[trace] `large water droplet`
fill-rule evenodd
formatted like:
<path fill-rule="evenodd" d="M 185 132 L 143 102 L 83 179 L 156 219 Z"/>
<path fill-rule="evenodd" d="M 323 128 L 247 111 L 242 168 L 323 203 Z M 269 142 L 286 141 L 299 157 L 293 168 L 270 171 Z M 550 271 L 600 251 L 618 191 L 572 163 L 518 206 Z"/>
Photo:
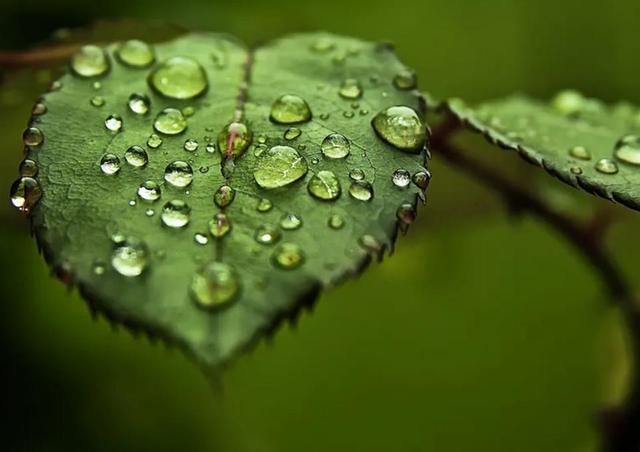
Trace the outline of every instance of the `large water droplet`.
<path fill-rule="evenodd" d="M 372 122 L 372 126 L 380 138 L 397 148 L 405 151 L 414 152 L 420 152 L 426 140 L 426 127 L 415 110 L 405 106 L 394 106 L 386 109 L 376 115 Z"/>
<path fill-rule="evenodd" d="M 373 188 L 369 182 L 363 181 L 354 181 L 351 185 L 349 190 L 349 194 L 355 199 L 362 201 L 370 201 L 373 197 Z"/>
<path fill-rule="evenodd" d="M 143 115 L 147 114 L 150 108 L 150 99 L 144 94 L 134 93 L 130 95 L 128 102 L 129 109 L 134 113 L 139 115 Z"/>
<path fill-rule="evenodd" d="M 573 146 L 569 151 L 570 156 L 574 158 L 587 161 L 591 159 L 591 155 L 590 151 L 583 146 Z"/>
<path fill-rule="evenodd" d="M 392 181 L 394 185 L 401 188 L 407 188 L 411 181 L 411 177 L 410 173 L 406 170 L 402 169 L 397 169 L 392 176 Z"/>
<path fill-rule="evenodd" d="M 20 211 L 24 213 L 29 213 L 38 203 L 42 195 L 41 189 L 37 181 L 30 177 L 22 177 L 15 181 L 12 186 L 10 192 L 10 199 L 13 206 Z"/>
<path fill-rule="evenodd" d="M 211 310 L 215 310 L 223 308 L 233 301 L 239 293 L 241 287 L 239 279 L 237 274 L 233 268 L 227 264 L 219 262 L 212 262 L 207 264 L 195 274 L 191 282 L 190 293 L 193 299 L 200 308 Z"/>
<path fill-rule="evenodd" d="M 262 155 L 254 172 L 254 178 L 260 187 L 268 189 L 282 187 L 292 183 L 304 177 L 308 170 L 308 166 L 306 162 L 295 149 L 288 146 L 274 146 Z"/>
<path fill-rule="evenodd" d="M 613 161 L 608 159 L 601 159 L 596 163 L 595 168 L 598 172 L 605 174 L 612 175 L 618 173 L 619 169 L 617 164 Z"/>
<path fill-rule="evenodd" d="M 235 194 L 236 194 L 235 190 L 231 187 L 227 185 L 222 185 L 224 186 L 219 187 L 214 196 L 214 202 L 218 207 L 223 208 L 227 207 L 232 203 L 235 198 Z"/>
<path fill-rule="evenodd" d="M 119 132 L 122 128 L 123 124 L 123 120 L 122 119 L 119 115 L 115 114 L 111 114 L 106 118 L 104 123 L 106 128 L 110 131 L 115 133 Z"/>
<path fill-rule="evenodd" d="M 112 267 L 120 274 L 127 277 L 136 277 L 141 275 L 147 267 L 149 262 L 149 252 L 146 244 L 134 238 L 127 238 L 117 243 L 112 254 L 111 259 Z"/>
<path fill-rule="evenodd" d="M 144 167 L 148 162 L 148 156 L 146 151 L 140 146 L 134 145 L 129 148 L 125 153 L 124 157 L 126 162 L 130 165 L 137 168 Z"/>
<path fill-rule="evenodd" d="M 161 218 L 163 223 L 167 226 L 173 228 L 183 228 L 189 224 L 191 215 L 191 208 L 185 202 L 178 200 L 173 200 L 166 203 L 162 209 Z"/>
<path fill-rule="evenodd" d="M 341 186 L 339 181 L 335 174 L 331 171 L 323 170 L 314 175 L 309 181 L 308 188 L 309 193 L 316 198 L 329 201 L 335 200 L 341 195 Z"/>
<path fill-rule="evenodd" d="M 306 122 L 312 119 L 312 113 L 306 101 L 297 95 L 285 94 L 280 97 L 272 104 L 270 118 L 274 122 L 282 124 L 292 124 Z"/>
<path fill-rule="evenodd" d="M 267 224 L 263 224 L 256 229 L 255 235 L 255 239 L 258 243 L 262 244 L 269 245 L 276 243 L 281 237 L 280 231 L 275 227 L 271 225 Z"/>
<path fill-rule="evenodd" d="M 337 133 L 333 133 L 325 137 L 321 145 L 322 152 L 327 158 L 338 159 L 343 158 L 349 155 L 351 147 L 349 140 L 344 136 Z"/>
<path fill-rule="evenodd" d="M 343 81 L 343 82 L 339 90 L 339 95 L 346 99 L 356 99 L 361 97 L 363 92 L 362 88 L 358 80 L 350 78 Z"/>
<path fill-rule="evenodd" d="M 44 140 L 44 136 L 40 129 L 36 127 L 29 127 L 24 131 L 23 136 L 23 143 L 27 146 L 33 147 L 42 144 Z"/>
<path fill-rule="evenodd" d="M 394 86 L 398 89 L 403 90 L 410 90 L 416 88 L 417 84 L 417 78 L 415 72 L 407 69 L 403 69 L 394 76 L 393 81 Z"/>
<path fill-rule="evenodd" d="M 633 165 L 640 165 L 640 136 L 636 135 L 626 135 L 619 140 L 615 147 L 614 156 L 622 162 Z"/>
<path fill-rule="evenodd" d="M 146 201 L 157 201 L 161 196 L 161 189 L 159 184 L 153 181 L 144 181 L 139 187 L 137 193 L 140 198 Z"/>
<path fill-rule="evenodd" d="M 157 115 L 154 122 L 154 129 L 158 132 L 168 135 L 176 135 L 185 131 L 187 127 L 187 121 L 184 117 L 181 111 L 173 108 L 166 108 Z"/>
<path fill-rule="evenodd" d="M 292 213 L 285 213 L 280 220 L 280 227 L 285 230 L 296 230 L 302 226 L 302 219 L 296 215 Z"/>
<path fill-rule="evenodd" d="M 304 253 L 298 245 L 293 243 L 281 243 L 274 251 L 272 257 L 273 263 L 279 268 L 287 270 L 292 270 L 299 267 L 304 263 L 305 257 Z"/>
<path fill-rule="evenodd" d="M 413 175 L 412 180 L 414 184 L 423 190 L 426 190 L 428 186 L 431 179 L 431 174 L 427 171 L 419 171 Z"/>
<path fill-rule="evenodd" d="M 235 158 L 236 158 L 243 154 L 252 142 L 253 136 L 252 132 L 246 124 L 239 122 L 233 122 L 226 125 L 220 132 L 217 139 L 218 148 L 221 154 L 225 156 L 229 153 Z"/>
<path fill-rule="evenodd" d="M 217 213 L 214 217 L 209 223 L 209 231 L 212 236 L 217 239 L 222 238 L 230 232 L 231 228 L 231 224 L 227 216 L 223 213 Z"/>
<path fill-rule="evenodd" d="M 120 169 L 120 159 L 116 155 L 109 153 L 102 155 L 100 163 L 100 167 L 102 172 L 107 175 L 113 175 L 117 173 Z"/>
<path fill-rule="evenodd" d="M 208 82 L 206 72 L 198 62 L 191 58 L 178 56 L 169 59 L 162 63 L 153 71 L 149 77 L 149 84 L 160 94 L 166 97 L 176 99 L 190 99 L 198 96 L 205 92 L 208 86 Z"/>
<path fill-rule="evenodd" d="M 167 166 L 165 170 L 164 178 L 167 182 L 175 187 L 182 188 L 186 187 L 192 183 L 193 177 L 193 171 L 190 165 L 183 161 L 174 161 Z"/>
<path fill-rule="evenodd" d="M 130 67 L 137 68 L 144 68 L 149 66 L 154 62 L 155 58 L 154 52 L 151 46 L 145 42 L 137 39 L 133 39 L 124 42 L 117 48 L 116 53 L 117 58 L 124 64 Z"/>
<path fill-rule="evenodd" d="M 74 55 L 71 61 L 71 70 L 77 75 L 83 77 L 95 77 L 105 74 L 110 68 L 110 62 L 107 55 L 104 50 L 99 47 L 92 45 L 85 45 Z"/>

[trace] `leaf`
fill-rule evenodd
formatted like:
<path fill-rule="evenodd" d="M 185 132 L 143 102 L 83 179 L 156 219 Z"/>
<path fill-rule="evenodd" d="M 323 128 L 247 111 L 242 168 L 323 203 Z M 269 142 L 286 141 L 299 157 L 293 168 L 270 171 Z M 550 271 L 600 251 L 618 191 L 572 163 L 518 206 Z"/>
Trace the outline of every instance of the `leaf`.
<path fill-rule="evenodd" d="M 608 106 L 599 101 L 587 98 L 573 91 L 560 92 L 549 104 L 520 96 L 516 96 L 483 104 L 475 108 L 468 107 L 461 100 L 455 99 L 448 102 L 446 108 L 467 126 L 483 134 L 490 142 L 507 149 L 515 150 L 526 160 L 539 166 L 566 183 L 640 211 L 640 136 L 640 110 L 626 103 Z"/>
<path fill-rule="evenodd" d="M 156 62 L 148 68 L 129 68 L 116 56 L 117 44 L 107 47 L 110 70 L 104 76 L 84 77 L 68 73 L 60 79 L 60 88 L 42 96 L 47 113 L 32 118 L 31 126 L 43 133 L 42 145 L 35 130 L 26 136 L 31 145 L 27 157 L 37 162 L 39 190 L 32 187 L 23 209 L 31 208 L 32 227 L 46 258 L 63 280 L 77 284 L 90 306 L 113 320 L 179 345 L 205 367 L 217 367 L 311 303 L 321 288 L 329 287 L 362 270 L 372 258 L 392 249 L 399 223 L 403 229 L 414 220 L 417 199 L 422 197 L 430 176 L 423 166 L 427 147 L 420 139 L 406 150 L 395 147 L 426 130 L 420 121 L 397 133 L 397 117 L 378 116 L 378 125 L 389 130 L 376 133 L 371 124 L 374 116 L 394 105 L 409 106 L 423 115 L 426 104 L 412 81 L 413 74 L 398 61 L 390 47 L 327 34 L 293 35 L 251 52 L 231 37 L 208 34 L 192 34 L 154 47 Z M 176 161 L 187 162 L 193 171 L 192 184 L 179 188 L 166 181 L 167 166 Z M 202 87 L 202 75 L 191 61 L 177 60 L 180 71 L 153 72 L 175 56 L 191 58 L 202 66 L 209 85 Z M 87 74 L 100 70 L 100 55 L 92 49 L 76 71 Z M 184 186 L 186 164 L 173 164 L 167 179 Z M 335 133 L 344 135 L 351 152 L 344 158 L 328 158 L 324 154 L 341 157 L 345 144 Z M 137 114 L 127 106 L 134 92 L 133 109 L 142 112 L 147 96 L 151 106 L 146 114 Z M 291 104 L 292 98 L 283 95 L 296 95 L 309 106 Z M 285 109 L 271 109 L 277 98 Z M 152 202 L 157 187 L 162 198 Z M 252 145 L 242 154 L 243 146 L 251 139 Z M 121 164 L 106 157 L 113 153 Z"/>

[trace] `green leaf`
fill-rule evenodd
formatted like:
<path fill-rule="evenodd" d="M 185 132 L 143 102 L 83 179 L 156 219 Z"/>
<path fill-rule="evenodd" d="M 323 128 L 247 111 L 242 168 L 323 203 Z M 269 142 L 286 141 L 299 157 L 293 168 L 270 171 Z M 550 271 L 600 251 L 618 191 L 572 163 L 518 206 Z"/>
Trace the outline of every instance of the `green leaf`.
<path fill-rule="evenodd" d="M 472 129 L 482 133 L 490 142 L 507 149 L 515 150 L 526 160 L 543 168 L 554 176 L 571 185 L 640 211 L 640 135 L 640 110 L 626 103 L 608 106 L 599 101 L 587 98 L 573 91 L 566 91 L 560 93 L 549 103 L 518 96 L 486 103 L 474 108 L 468 107 L 459 99 L 450 100 L 446 108 L 466 125 Z"/>
<path fill-rule="evenodd" d="M 154 47 L 155 63 L 147 67 L 129 67 L 117 55 L 118 45 L 108 46 L 106 63 L 98 50 L 89 48 L 74 62 L 74 70 L 61 78 L 59 88 L 42 96 L 47 113 L 32 117 L 28 156 L 38 164 L 37 183 L 22 200 L 19 185 L 14 185 L 14 202 L 31 212 L 33 229 L 43 253 L 63 280 L 76 283 L 92 308 L 115 321 L 181 345 L 188 354 L 207 367 L 219 366 L 309 304 L 321 288 L 329 287 L 362 270 L 372 258 L 392 249 L 398 231 L 413 222 L 417 200 L 422 197 L 430 176 L 423 166 L 426 156 L 423 98 L 415 88 L 410 71 L 398 61 L 390 47 L 327 34 L 305 34 L 284 38 L 251 52 L 229 36 L 192 34 Z M 194 173 L 191 184 L 181 188 L 189 178 L 180 171 L 190 167 Z M 163 62 L 178 56 L 192 59 L 170 60 L 178 65 L 167 70 Z M 162 198 L 152 201 L 159 186 Z M 147 98 L 151 105 L 144 114 Z M 371 127 L 375 116 L 378 129 Z"/>

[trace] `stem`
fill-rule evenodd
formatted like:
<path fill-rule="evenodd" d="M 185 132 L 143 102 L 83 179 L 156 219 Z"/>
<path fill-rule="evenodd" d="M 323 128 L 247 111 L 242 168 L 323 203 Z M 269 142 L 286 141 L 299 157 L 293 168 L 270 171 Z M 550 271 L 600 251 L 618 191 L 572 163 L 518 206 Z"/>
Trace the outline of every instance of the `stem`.
<path fill-rule="evenodd" d="M 80 46 L 79 44 L 71 44 L 67 45 L 62 45 L 38 48 L 32 50 L 10 51 L 0 51 L 0 69 L 18 69 L 28 67 L 46 66 L 65 61 L 69 59 L 72 55 L 76 53 Z"/>
<path fill-rule="evenodd" d="M 600 277 L 611 298 L 618 304 L 628 327 L 634 363 L 640 363 L 640 313 L 636 307 L 636 302 L 632 289 L 607 251 L 604 244 L 608 221 L 601 223 L 597 221 L 586 222 L 558 210 L 541 198 L 523 188 L 500 172 L 470 157 L 455 145 L 451 140 L 461 128 L 461 123 L 450 115 L 433 133 L 431 142 L 435 154 L 451 165 L 461 169 L 504 198 L 508 206 L 518 212 L 527 212 L 546 222 L 572 244 L 577 251 L 587 260 Z M 603 450 L 610 452 L 637 452 L 640 448 L 640 380 L 634 377 L 631 383 L 631 389 L 626 403 L 614 411 L 603 414 L 601 421 L 603 433 Z"/>

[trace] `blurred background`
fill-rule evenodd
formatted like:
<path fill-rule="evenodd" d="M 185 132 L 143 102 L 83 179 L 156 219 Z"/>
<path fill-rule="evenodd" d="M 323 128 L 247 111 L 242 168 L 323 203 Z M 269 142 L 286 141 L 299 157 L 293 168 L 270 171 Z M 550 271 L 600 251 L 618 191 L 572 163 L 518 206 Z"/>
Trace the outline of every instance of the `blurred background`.
<path fill-rule="evenodd" d="M 303 314 L 297 329 L 286 327 L 233 365 L 215 389 L 181 353 L 110 327 L 104 320 L 94 321 L 80 298 L 52 277 L 28 234 L 27 223 L 4 202 L 0 210 L 1 275 L 0 340 L 4 417 L 1 423 L 3 451 L 285 451 L 592 452 L 598 448 L 597 412 L 623 399 L 631 370 L 620 320 L 593 272 L 555 233 L 536 220 L 509 218 L 495 196 L 437 160 L 431 166 L 434 177 L 427 204 L 410 233 L 399 241 L 395 255 L 358 278 L 322 295 L 313 314 Z M 627 99 L 640 104 L 637 27 L 640 5 L 637 1 L 389 0 L 324 0 L 320 2 L 237 0 L 200 0 L 187 3 L 168 0 L 89 2 L 77 0 L 4 0 L 0 18 L 1 50 L 26 49 L 46 41 L 59 28 L 85 26 L 97 20 L 123 17 L 174 22 L 190 28 L 229 32 L 254 45 L 289 32 L 322 30 L 395 43 L 402 60 L 417 70 L 422 88 L 438 98 L 456 96 L 475 102 L 519 91 L 545 98 L 568 86 L 608 101 Z M 485 156 L 564 208 L 584 214 L 603 208 L 620 218 L 609 243 L 629 277 L 635 276 L 640 251 L 638 215 L 567 188 L 508 153 L 490 148 L 475 136 L 468 139 L 479 156 Z M 0 184 L 7 192 L 21 158 L 21 134 L 37 90 L 0 90 Z"/>

